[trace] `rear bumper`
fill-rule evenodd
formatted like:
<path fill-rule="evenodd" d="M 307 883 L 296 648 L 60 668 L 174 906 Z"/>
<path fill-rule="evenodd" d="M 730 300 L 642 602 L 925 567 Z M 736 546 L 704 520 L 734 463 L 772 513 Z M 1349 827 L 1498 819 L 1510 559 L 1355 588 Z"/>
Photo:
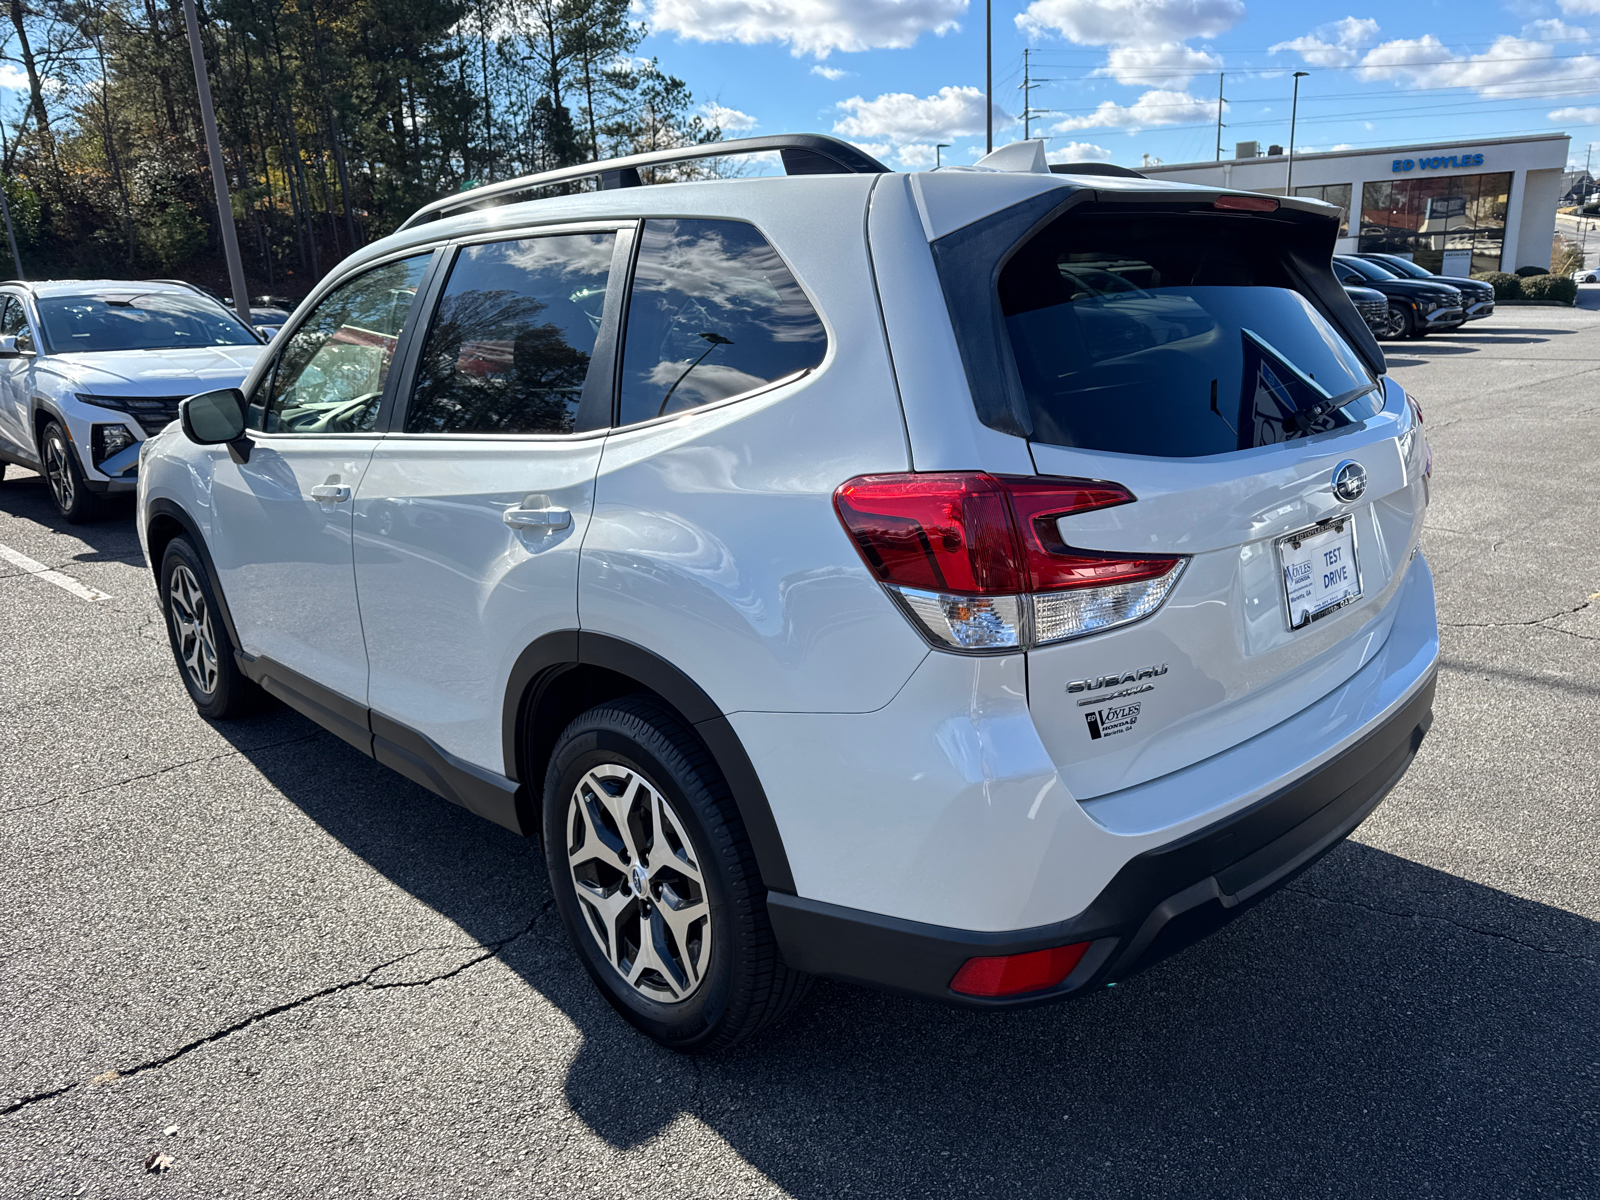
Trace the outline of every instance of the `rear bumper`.
<path fill-rule="evenodd" d="M 1378 805 L 1406 771 L 1431 723 L 1436 676 L 1431 672 L 1406 703 L 1370 733 L 1326 764 L 1242 812 L 1130 860 L 1081 914 L 1061 923 L 1016 931 L 976 932 L 916 922 L 777 893 L 767 896 L 774 931 L 787 963 L 799 970 L 973 1008 L 1017 1008 L 1053 1001 L 1128 977 L 1214 931 L 1299 873 L 1342 841 Z M 967 958 L 1006 955 L 1083 942 L 1093 945 L 1061 986 L 1049 991 L 999 999 L 968 997 L 951 991 L 949 982 Z"/>

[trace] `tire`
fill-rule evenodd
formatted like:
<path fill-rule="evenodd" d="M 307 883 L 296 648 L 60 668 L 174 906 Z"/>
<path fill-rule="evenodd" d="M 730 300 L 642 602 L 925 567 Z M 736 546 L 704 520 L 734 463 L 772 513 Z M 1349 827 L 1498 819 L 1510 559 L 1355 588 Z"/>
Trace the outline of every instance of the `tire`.
<path fill-rule="evenodd" d="M 1407 306 L 1390 302 L 1385 334 L 1388 339 L 1413 338 L 1417 336 L 1414 316 Z"/>
<path fill-rule="evenodd" d="M 75 450 L 62 425 L 53 419 L 45 425 L 40 440 L 41 472 L 45 477 L 53 503 L 69 524 L 79 524 L 91 521 L 100 513 L 99 498 L 89 491 Z"/>
<path fill-rule="evenodd" d="M 579 716 L 560 734 L 545 777 L 542 839 L 554 897 L 571 943 L 594 983 L 620 1015 L 665 1047 L 684 1053 L 716 1052 L 734 1046 L 784 1017 L 800 999 L 810 979 L 785 965 L 776 945 L 753 852 L 729 791 L 710 754 L 683 723 L 650 697 L 634 696 L 605 703 Z"/>
<path fill-rule="evenodd" d="M 208 720 L 227 721 L 249 715 L 258 708 L 261 690 L 239 670 L 209 575 L 197 550 L 186 536 L 180 536 L 169 542 L 162 556 L 159 578 L 159 597 L 179 673 L 200 715 Z"/>

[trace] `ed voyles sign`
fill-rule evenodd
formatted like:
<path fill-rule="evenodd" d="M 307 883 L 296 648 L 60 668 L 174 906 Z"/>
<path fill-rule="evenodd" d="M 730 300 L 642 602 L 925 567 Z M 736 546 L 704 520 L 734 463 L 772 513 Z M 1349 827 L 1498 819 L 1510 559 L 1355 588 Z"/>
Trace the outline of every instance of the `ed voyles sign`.
<path fill-rule="evenodd" d="M 1481 152 L 1443 156 L 1432 156 L 1415 159 L 1393 159 L 1392 172 L 1399 173 L 1419 169 L 1466 168 L 1482 166 L 1484 162 L 1484 156 Z"/>

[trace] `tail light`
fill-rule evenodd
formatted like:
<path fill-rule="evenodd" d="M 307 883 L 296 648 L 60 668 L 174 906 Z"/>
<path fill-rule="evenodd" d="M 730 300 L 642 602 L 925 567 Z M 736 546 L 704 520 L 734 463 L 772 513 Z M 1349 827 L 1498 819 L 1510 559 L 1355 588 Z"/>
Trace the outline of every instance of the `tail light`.
<path fill-rule="evenodd" d="M 869 568 L 938 647 L 967 652 L 998 652 L 1068 640 L 1137 620 L 1157 610 L 1176 581 L 1186 559 L 1085 551 L 1064 544 L 1057 523 L 1064 516 L 1131 502 L 1135 497 L 1120 485 L 1095 481 L 964 473 L 862 475 L 839 486 L 834 497 L 836 511 Z"/>
<path fill-rule="evenodd" d="M 962 994 L 985 997 L 1020 995 L 1054 988 L 1062 983 L 1082 959 L 1090 944 L 1085 942 L 1014 955 L 968 959 L 951 980 L 950 989 Z"/>

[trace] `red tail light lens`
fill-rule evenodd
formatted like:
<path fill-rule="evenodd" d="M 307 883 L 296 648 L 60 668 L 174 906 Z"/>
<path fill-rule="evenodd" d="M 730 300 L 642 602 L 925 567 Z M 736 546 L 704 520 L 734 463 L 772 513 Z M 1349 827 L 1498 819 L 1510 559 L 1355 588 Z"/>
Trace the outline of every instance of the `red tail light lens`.
<path fill-rule="evenodd" d="M 1060 537 L 1060 517 L 1133 502 L 1134 496 L 1120 485 L 1095 481 L 950 472 L 862 476 L 848 481 L 835 491 L 835 509 L 867 565 L 939 646 L 974 652 L 995 652 L 1078 636 L 1138 619 L 1159 607 L 1183 559 L 1082 551 L 1067 546 Z"/>
<path fill-rule="evenodd" d="M 999 479 L 982 473 L 932 473 L 864 476 L 847 481 L 834 493 L 835 508 L 866 562 L 881 582 L 939 592 L 979 595 L 1015 594 L 1025 590 L 1004 491 Z"/>
<path fill-rule="evenodd" d="M 1046 990 L 1060 985 L 1080 962 L 1091 943 L 1085 942 L 1016 955 L 974 958 L 967 960 L 952 979 L 950 986 L 952 990 L 965 995 L 988 997 L 1016 995 Z"/>
<path fill-rule="evenodd" d="M 1027 592 L 1038 592 L 1135 582 L 1164 576 L 1179 560 L 1173 557 L 1146 558 L 1115 554 L 1089 554 L 1066 546 L 1060 538 L 1057 522 L 1062 516 L 1133 502 L 1134 496 L 1120 485 L 1082 481 L 1007 479 L 1007 492 L 1016 517 L 1029 577 Z"/>
<path fill-rule="evenodd" d="M 1212 204 L 1215 209 L 1226 211 L 1272 212 L 1278 210 L 1280 203 L 1276 198 L 1266 196 L 1226 195 L 1217 198 Z"/>

